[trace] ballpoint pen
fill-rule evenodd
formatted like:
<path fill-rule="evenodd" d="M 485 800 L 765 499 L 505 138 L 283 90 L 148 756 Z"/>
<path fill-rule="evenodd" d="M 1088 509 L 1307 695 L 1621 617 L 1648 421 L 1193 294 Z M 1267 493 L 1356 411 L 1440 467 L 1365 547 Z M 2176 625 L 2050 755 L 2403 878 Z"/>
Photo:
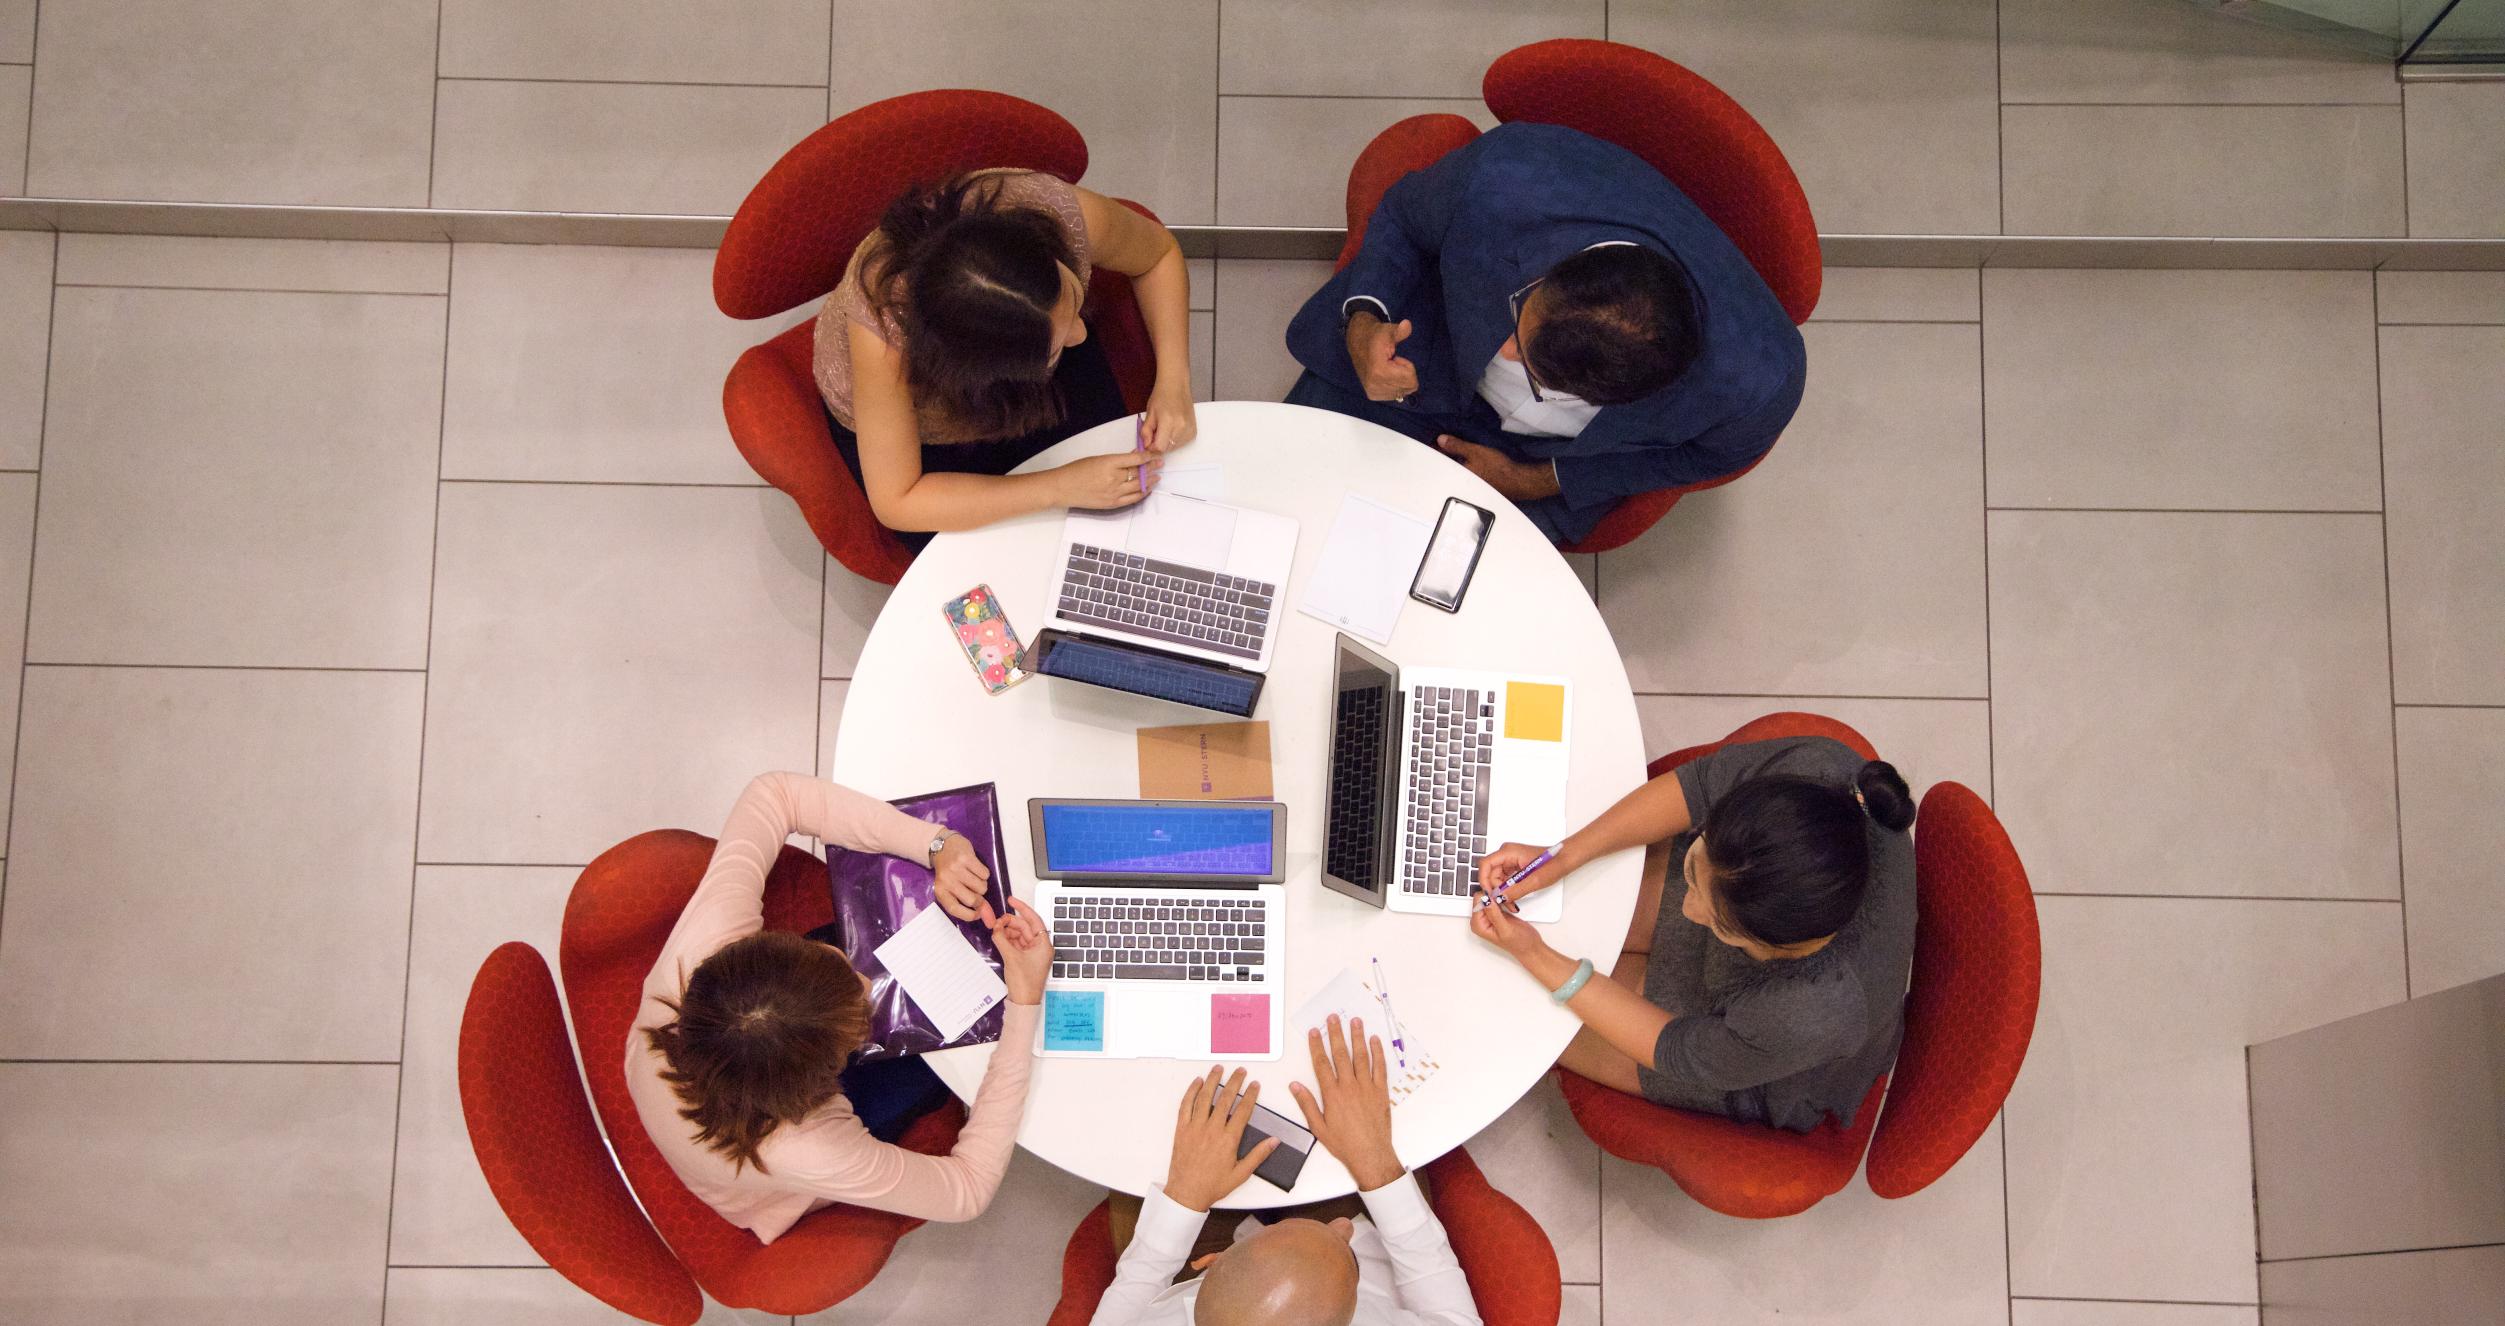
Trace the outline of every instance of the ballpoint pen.
<path fill-rule="evenodd" d="M 1531 861 L 1513 873 L 1495 888 L 1481 905 L 1502 905 L 1511 913 L 1518 914 L 1520 908 L 1506 896 L 1512 886 L 1554 859 L 1563 846 L 1562 840 L 1541 852 Z"/>
<path fill-rule="evenodd" d="M 1370 959 L 1375 975 L 1375 994 L 1384 1011 L 1387 1036 L 1403 1071 L 1408 1069 L 1405 1052 L 1405 1039 L 1401 1034 L 1402 1028 L 1392 1009 L 1388 986 L 1388 980 L 1378 957 Z"/>
<path fill-rule="evenodd" d="M 1147 450 L 1145 431 L 1146 415 L 1144 411 L 1137 417 L 1135 437 L 1135 454 L 1144 454 Z M 1143 496 L 1151 491 L 1148 464 L 1144 460 L 1135 473 Z"/>

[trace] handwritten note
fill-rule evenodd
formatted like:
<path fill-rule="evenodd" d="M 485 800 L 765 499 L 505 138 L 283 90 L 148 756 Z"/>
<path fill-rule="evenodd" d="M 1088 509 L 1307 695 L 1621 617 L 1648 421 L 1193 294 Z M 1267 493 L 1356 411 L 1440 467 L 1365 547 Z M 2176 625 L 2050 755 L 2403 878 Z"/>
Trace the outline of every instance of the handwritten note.
<path fill-rule="evenodd" d="M 986 964 L 953 923 L 937 906 L 926 907 L 874 950 L 876 958 L 899 983 L 912 1003 L 929 1019 L 944 1041 L 955 1039 L 1006 996 L 1002 978 Z"/>
<path fill-rule="evenodd" d="M 1104 1049 L 1103 992 L 1048 989 L 1045 993 L 1043 1016 L 1044 1047 L 1047 1051 L 1100 1052 Z"/>
<path fill-rule="evenodd" d="M 1211 998 L 1211 1053 L 1220 1055 L 1235 1054 L 1270 1055 L 1270 994 L 1215 994 Z"/>
<path fill-rule="evenodd" d="M 1408 1029 L 1387 992 L 1379 990 L 1371 974 L 1361 975 L 1359 968 L 1346 969 L 1306 1001 L 1293 1020 L 1294 1036 L 1301 1043 L 1309 1030 L 1320 1029 L 1328 1039 L 1327 1018 L 1336 1013 L 1342 1020 L 1344 1033 L 1355 1020 L 1364 1020 L 1367 1037 L 1382 1039 L 1389 1074 L 1389 1091 L 1396 1106 L 1417 1092 L 1436 1072 L 1441 1065 Z M 1299 1078 L 1313 1086 L 1308 1069 Z"/>

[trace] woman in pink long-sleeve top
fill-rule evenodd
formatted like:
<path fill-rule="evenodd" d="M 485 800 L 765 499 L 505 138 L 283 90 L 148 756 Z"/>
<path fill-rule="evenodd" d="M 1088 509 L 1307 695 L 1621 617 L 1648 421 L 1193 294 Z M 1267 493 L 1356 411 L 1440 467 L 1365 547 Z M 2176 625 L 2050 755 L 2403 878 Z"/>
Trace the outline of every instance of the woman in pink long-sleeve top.
<path fill-rule="evenodd" d="M 980 900 L 987 875 L 964 840 L 866 795 L 800 774 L 770 772 L 755 779 L 739 797 L 707 870 L 645 983 L 643 1003 L 626 1049 L 629 1088 L 644 1128 L 682 1181 L 726 1218 L 769 1243 L 818 1206 L 841 1202 L 939 1221 L 968 1221 L 987 1207 L 1006 1169 L 1022 1115 L 1042 990 L 1052 954 L 1046 930 L 1030 907 L 1013 898 L 1011 916 L 997 917 Z M 867 986 L 839 951 L 796 935 L 762 929 L 765 878 L 786 839 L 797 832 L 843 847 L 932 861 L 942 906 L 961 917 L 984 916 L 1000 946 L 1009 994 L 1002 1033 L 957 1145 L 944 1157 L 917 1154 L 871 1136 L 842 1092 L 839 1075 L 868 1028 Z"/>

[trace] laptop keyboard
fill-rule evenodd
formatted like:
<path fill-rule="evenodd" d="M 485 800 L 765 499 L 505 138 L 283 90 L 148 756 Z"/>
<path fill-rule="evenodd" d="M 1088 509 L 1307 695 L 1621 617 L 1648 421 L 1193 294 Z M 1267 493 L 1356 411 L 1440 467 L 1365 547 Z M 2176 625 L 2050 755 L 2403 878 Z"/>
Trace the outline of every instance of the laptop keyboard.
<path fill-rule="evenodd" d="M 1192 896 L 1165 889 L 1094 891 L 1070 889 L 1056 894 L 1050 925 L 1055 949 L 1052 976 L 1077 979 L 1158 980 L 1222 983 L 1249 982 L 1258 976 L 1264 963 L 1272 919 L 1269 898 L 1257 894 Z"/>
<path fill-rule="evenodd" d="M 1420 686 L 1409 689 L 1409 781 L 1405 801 L 1407 839 L 1403 854 L 1401 885 L 1408 893 L 1465 897 L 1476 880 L 1475 862 L 1486 853 L 1487 798 L 1494 731 L 1493 694 L 1465 688 Z"/>
<path fill-rule="evenodd" d="M 1160 561 L 1117 550 L 1075 543 L 1069 550 L 1058 614 L 1069 621 L 1118 629 L 1132 635 L 1184 644 L 1247 659 L 1258 659 L 1277 591 L 1273 584 Z"/>
<path fill-rule="evenodd" d="M 1380 811 L 1379 797 L 1383 778 L 1378 762 L 1382 746 L 1386 694 L 1380 686 L 1340 692 L 1337 698 L 1325 853 L 1328 872 L 1341 880 L 1360 881 L 1374 888 Z"/>

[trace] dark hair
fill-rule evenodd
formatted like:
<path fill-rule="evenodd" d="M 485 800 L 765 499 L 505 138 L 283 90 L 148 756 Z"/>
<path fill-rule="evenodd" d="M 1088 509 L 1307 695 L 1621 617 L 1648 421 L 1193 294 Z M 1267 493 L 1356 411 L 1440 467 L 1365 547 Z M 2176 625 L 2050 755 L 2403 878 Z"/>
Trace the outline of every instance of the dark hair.
<path fill-rule="evenodd" d="M 1637 245 L 1617 244 L 1577 252 L 1547 272 L 1540 287 L 1543 315 L 1534 336 L 1520 350 L 1540 384 L 1603 406 L 1630 403 L 1670 385 L 1690 366 L 1699 351 L 1692 290 L 1679 266 L 1661 253 Z"/>
<path fill-rule="evenodd" d="M 1713 803 L 1706 822 L 1699 826 L 1713 870 L 1713 902 L 1723 927 L 1774 947 L 1834 936 L 1854 917 L 1866 888 L 1871 861 L 1864 818 L 1897 832 L 1912 825 L 1916 809 L 1906 785 L 1893 766 L 1873 760 L 1860 767 L 1851 790 L 1799 775 L 1765 775 L 1745 781 Z"/>
<path fill-rule="evenodd" d="M 799 1122 L 841 1093 L 840 1074 L 869 1030 L 869 1002 L 854 968 L 840 951 L 791 933 L 766 931 L 729 943 L 698 964 L 680 1000 L 664 1000 L 676 1017 L 667 1025 L 644 1029 L 648 1042 L 667 1062 L 662 1076 L 683 1103 L 680 1115 L 698 1126 L 696 1141 L 740 1164 L 766 1171 L 757 1149 L 777 1124 Z"/>
<path fill-rule="evenodd" d="M 1051 378 L 1052 314 L 1062 297 L 1062 266 L 1076 267 L 1075 254 L 1057 219 L 1041 210 L 999 204 L 999 176 L 970 175 L 910 189 L 888 206 L 877 231 L 881 242 L 862 268 L 858 283 L 871 307 L 894 317 L 901 330 L 908 387 L 917 406 L 933 406 L 981 437 L 1021 436 L 1061 421 L 1064 406 Z"/>

